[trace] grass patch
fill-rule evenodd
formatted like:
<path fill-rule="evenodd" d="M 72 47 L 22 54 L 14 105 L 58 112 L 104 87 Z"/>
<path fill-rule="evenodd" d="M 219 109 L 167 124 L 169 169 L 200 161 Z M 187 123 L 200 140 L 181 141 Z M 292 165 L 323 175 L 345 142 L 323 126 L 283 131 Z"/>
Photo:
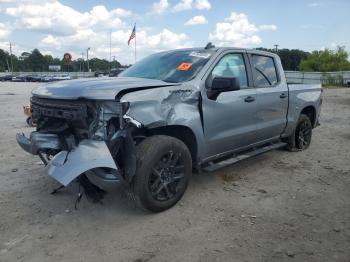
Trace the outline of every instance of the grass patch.
<path fill-rule="evenodd" d="M 321 86 L 325 89 L 338 89 L 347 88 L 347 86 L 341 86 L 327 85 L 323 85 Z"/>
<path fill-rule="evenodd" d="M 222 177 L 223 181 L 228 182 L 232 182 L 230 181 L 236 180 L 237 174 L 233 173 L 226 172 L 222 174 L 221 175 L 221 179 Z"/>

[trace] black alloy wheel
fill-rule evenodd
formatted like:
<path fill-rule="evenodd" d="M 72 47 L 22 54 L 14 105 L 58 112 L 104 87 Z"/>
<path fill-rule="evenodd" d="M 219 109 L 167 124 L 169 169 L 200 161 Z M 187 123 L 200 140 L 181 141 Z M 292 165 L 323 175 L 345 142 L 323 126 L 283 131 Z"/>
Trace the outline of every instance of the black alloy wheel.
<path fill-rule="evenodd" d="M 136 173 L 130 185 L 130 195 L 140 208 L 153 212 L 159 212 L 168 209 L 177 203 L 182 197 L 187 188 L 192 171 L 192 160 L 190 152 L 186 145 L 180 140 L 173 137 L 162 135 L 156 135 L 144 139 L 137 147 L 136 153 L 137 163 Z"/>
<path fill-rule="evenodd" d="M 296 148 L 300 150 L 304 150 L 308 148 L 311 142 L 312 134 L 312 124 L 308 116 L 304 115 L 301 115 L 299 119 L 295 134 L 295 144 Z"/>
<path fill-rule="evenodd" d="M 184 163 L 180 153 L 174 153 L 173 151 L 169 151 L 161 157 L 161 158 L 155 165 L 152 169 L 148 185 L 151 193 L 155 200 L 160 201 L 167 201 L 171 199 L 176 197 L 179 192 L 181 192 L 186 185 L 184 181 L 185 176 Z"/>

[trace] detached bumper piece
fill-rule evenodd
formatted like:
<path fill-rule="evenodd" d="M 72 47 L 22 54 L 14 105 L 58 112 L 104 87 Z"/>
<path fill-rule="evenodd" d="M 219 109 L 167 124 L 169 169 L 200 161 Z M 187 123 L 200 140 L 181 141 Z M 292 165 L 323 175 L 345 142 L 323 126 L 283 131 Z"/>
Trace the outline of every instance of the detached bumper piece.
<path fill-rule="evenodd" d="M 18 144 L 20 145 L 23 150 L 31 154 L 36 155 L 41 151 L 48 150 L 60 150 L 61 146 L 60 143 L 59 138 L 57 135 L 53 134 L 48 134 L 36 132 L 32 132 L 29 140 L 23 133 L 21 135 L 20 133 L 16 134 L 16 139 Z"/>
<path fill-rule="evenodd" d="M 82 140 L 77 147 L 70 151 L 62 151 L 55 155 L 46 167 L 47 174 L 52 177 L 63 185 L 66 186 L 81 174 L 93 169 L 100 168 L 108 168 L 118 172 L 118 169 L 113 158 L 112 157 L 108 148 L 104 141 L 90 140 Z M 118 180 L 117 175 L 114 179 Z"/>
<path fill-rule="evenodd" d="M 69 151 L 63 149 L 58 136 L 54 134 L 49 134 L 36 132 L 32 132 L 30 138 L 28 138 L 23 134 L 17 134 L 16 139 L 21 148 L 27 152 L 34 155 L 40 155 L 41 152 L 52 151 L 58 152 L 47 164 L 45 168 L 48 175 L 55 179 L 64 186 L 66 186 L 81 174 L 85 173 L 91 182 L 103 188 L 108 188 L 119 183 L 121 179 L 119 170 L 105 142 L 96 140 L 88 139 L 82 140 L 78 146 Z"/>

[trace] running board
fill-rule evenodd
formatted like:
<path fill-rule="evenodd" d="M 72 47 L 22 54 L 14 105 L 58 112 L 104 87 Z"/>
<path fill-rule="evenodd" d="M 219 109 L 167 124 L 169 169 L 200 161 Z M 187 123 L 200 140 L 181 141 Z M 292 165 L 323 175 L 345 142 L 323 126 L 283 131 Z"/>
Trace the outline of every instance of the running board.
<path fill-rule="evenodd" d="M 287 143 L 281 142 L 279 142 L 262 147 L 255 150 L 249 151 L 240 155 L 239 154 L 231 158 L 223 160 L 223 161 L 216 163 L 212 163 L 212 162 L 207 166 L 202 168 L 203 171 L 208 172 L 212 172 L 222 168 L 228 166 L 245 159 L 264 153 L 271 150 L 277 149 L 283 147 L 287 145 Z"/>

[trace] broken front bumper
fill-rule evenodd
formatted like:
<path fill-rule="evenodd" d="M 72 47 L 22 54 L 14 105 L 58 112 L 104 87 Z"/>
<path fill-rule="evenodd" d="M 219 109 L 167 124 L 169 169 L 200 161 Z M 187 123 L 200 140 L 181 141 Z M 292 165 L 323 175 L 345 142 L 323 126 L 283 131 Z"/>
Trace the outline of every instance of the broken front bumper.
<path fill-rule="evenodd" d="M 77 147 L 70 151 L 62 151 L 55 155 L 46 167 L 48 175 L 52 177 L 62 184 L 62 185 L 66 186 L 77 177 L 81 174 L 93 169 L 98 168 L 109 168 L 114 170 L 118 170 L 116 165 L 105 142 L 101 141 L 94 140 L 88 139 L 90 140 L 82 140 Z"/>
<path fill-rule="evenodd" d="M 48 163 L 46 167 L 46 172 L 52 177 L 63 185 L 66 186 L 81 174 L 86 173 L 91 181 L 98 186 L 105 188 L 107 184 L 111 185 L 119 182 L 120 180 L 118 169 L 116 164 L 105 142 L 91 139 L 85 139 L 80 142 L 78 146 L 69 151 L 63 150 L 56 154 Z M 48 134 L 33 132 L 29 140 L 22 134 L 17 134 L 16 138 L 19 145 L 26 151 L 31 154 L 36 155 L 41 152 L 52 149 L 57 150 L 62 150 L 58 136 L 54 134 Z"/>
<path fill-rule="evenodd" d="M 55 134 L 32 132 L 29 140 L 23 133 L 17 133 L 16 136 L 17 143 L 20 145 L 23 150 L 34 155 L 36 155 L 41 152 L 39 151 L 52 150 L 60 150 L 60 148 L 62 148 L 60 144 L 59 137 Z"/>

